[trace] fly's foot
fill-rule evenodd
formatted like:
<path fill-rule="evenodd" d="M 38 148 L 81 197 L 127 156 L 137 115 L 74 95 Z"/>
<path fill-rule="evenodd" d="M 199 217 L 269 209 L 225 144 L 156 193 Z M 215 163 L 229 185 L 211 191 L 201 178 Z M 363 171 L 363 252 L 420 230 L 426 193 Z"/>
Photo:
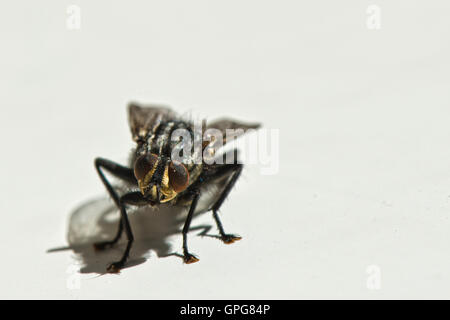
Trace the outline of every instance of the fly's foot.
<path fill-rule="evenodd" d="M 187 265 L 188 264 L 194 263 L 199 261 L 199 259 L 193 255 L 188 253 L 185 253 L 184 256 L 184 261 Z"/>
<path fill-rule="evenodd" d="M 231 234 L 225 234 L 221 236 L 221 240 L 226 244 L 231 244 L 242 239 L 242 237 Z"/>
<path fill-rule="evenodd" d="M 123 267 L 125 263 L 123 261 L 120 261 L 112 263 L 107 267 L 107 272 L 110 273 L 120 273 L 120 271 Z"/>

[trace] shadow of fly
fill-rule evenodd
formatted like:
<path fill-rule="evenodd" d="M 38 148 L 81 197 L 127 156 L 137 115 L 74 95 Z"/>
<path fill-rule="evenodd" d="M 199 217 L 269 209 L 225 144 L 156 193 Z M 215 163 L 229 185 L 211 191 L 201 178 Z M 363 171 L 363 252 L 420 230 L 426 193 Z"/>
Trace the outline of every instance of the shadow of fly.
<path fill-rule="evenodd" d="M 226 233 L 219 218 L 218 211 L 241 174 L 243 165 L 237 161 L 237 149 L 230 152 L 221 152 L 221 147 L 231 140 L 229 132 L 234 132 L 231 136 L 233 139 L 251 129 L 256 129 L 261 125 L 245 123 L 229 119 L 220 119 L 207 124 L 204 120 L 199 130 L 193 122 L 184 120 L 169 108 L 157 106 L 140 106 L 132 102 L 128 107 L 128 116 L 132 137 L 136 144 L 131 154 L 128 166 L 124 166 L 103 158 L 95 158 L 95 165 L 99 176 L 120 212 L 117 233 L 113 239 L 95 243 L 94 248 L 99 251 L 114 246 L 125 232 L 127 239 L 127 245 L 120 260 L 112 263 L 107 267 L 107 272 L 115 273 L 125 266 L 134 240 L 132 229 L 127 214 L 128 206 L 150 206 L 154 208 L 163 203 L 173 206 L 189 208 L 182 231 L 183 239 L 183 259 L 185 263 L 193 263 L 200 260 L 188 251 L 187 234 L 201 194 L 214 184 L 221 183 L 225 186 L 207 209 L 211 211 L 220 233 L 220 239 L 227 245 L 241 239 L 238 235 Z M 124 182 L 130 191 L 119 196 L 119 192 L 106 178 L 105 171 Z"/>

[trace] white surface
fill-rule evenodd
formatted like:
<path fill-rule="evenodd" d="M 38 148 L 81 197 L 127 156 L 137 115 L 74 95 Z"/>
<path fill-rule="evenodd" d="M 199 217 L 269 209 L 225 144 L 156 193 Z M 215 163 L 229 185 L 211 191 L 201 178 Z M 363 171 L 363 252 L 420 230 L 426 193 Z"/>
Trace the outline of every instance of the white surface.
<path fill-rule="evenodd" d="M 18 1 L 3 3 L 0 9 L 1 69 L 1 144 L 3 152 L 0 183 L 2 197 L 0 298 L 154 298 L 158 299 L 237 298 L 450 298 L 450 190 L 449 105 L 450 5 L 447 1 L 311 1 L 207 1 L 38 1 Z M 107 194 L 92 165 L 97 155 L 124 163 L 132 145 L 126 119 L 125 106 L 130 100 L 171 104 L 177 111 L 211 119 L 224 115 L 263 123 L 266 128 L 280 128 L 280 173 L 264 177 L 257 166 L 248 167 L 222 210 L 225 229 L 243 235 L 243 240 L 228 247 L 209 237 L 190 236 L 190 249 L 200 257 L 200 263 L 185 266 L 178 257 L 158 258 L 153 251 L 146 262 L 124 270 L 121 275 L 81 274 L 80 289 L 69 289 L 67 282 L 76 281 L 80 258 L 71 251 L 45 253 L 48 249 L 65 246 L 70 213 L 90 199 Z M 66 29 L 66 9 L 71 3 L 81 6 L 81 30 Z M 368 30 L 366 8 L 373 3 L 382 9 L 381 31 Z M 381 270 L 381 289 L 368 290 L 366 269 L 373 264 Z M 173 251 L 181 252 L 181 235 L 170 236 Z M 193 226 L 214 222 L 208 214 L 193 222 Z"/>

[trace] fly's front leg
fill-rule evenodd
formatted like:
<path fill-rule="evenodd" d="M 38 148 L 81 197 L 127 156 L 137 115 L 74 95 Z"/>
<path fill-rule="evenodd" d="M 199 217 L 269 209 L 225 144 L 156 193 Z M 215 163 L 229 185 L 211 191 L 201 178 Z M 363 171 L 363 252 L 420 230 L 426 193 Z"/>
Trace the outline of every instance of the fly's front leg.
<path fill-rule="evenodd" d="M 128 218 L 125 206 L 127 204 L 136 205 L 136 206 L 148 204 L 148 201 L 144 198 L 140 192 L 130 192 L 120 197 L 119 202 L 121 217 L 121 224 L 124 228 L 126 233 L 128 242 L 125 250 L 120 260 L 112 263 L 107 267 L 107 271 L 111 273 L 118 273 L 125 264 L 128 258 L 134 238 Z"/>
<path fill-rule="evenodd" d="M 118 178 L 132 184 L 137 184 L 134 174 L 132 169 L 121 165 L 106 159 L 100 158 L 95 158 L 95 166 L 98 173 L 109 194 L 112 198 L 118 208 L 120 208 L 120 201 L 119 197 L 117 193 L 106 178 L 104 174 L 102 169 L 103 169 Z M 118 229 L 116 235 L 112 240 L 100 242 L 94 244 L 94 248 L 97 250 L 102 250 L 113 245 L 118 242 L 122 234 L 123 230 L 123 222 L 120 218 Z"/>
<path fill-rule="evenodd" d="M 183 235 L 183 246 L 184 262 L 188 264 L 197 262 L 199 259 L 193 255 L 189 253 L 187 246 L 187 235 L 192 219 L 194 213 L 199 199 L 200 193 L 198 189 L 194 189 L 192 192 L 193 197 L 191 205 L 184 225 L 182 233 Z"/>

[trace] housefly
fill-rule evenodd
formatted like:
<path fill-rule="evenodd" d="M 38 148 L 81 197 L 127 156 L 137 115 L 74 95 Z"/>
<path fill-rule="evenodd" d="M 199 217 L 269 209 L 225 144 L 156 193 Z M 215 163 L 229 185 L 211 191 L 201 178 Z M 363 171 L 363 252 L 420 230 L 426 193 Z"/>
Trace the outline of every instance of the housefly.
<path fill-rule="evenodd" d="M 200 260 L 188 251 L 187 234 L 200 197 L 203 191 L 218 181 L 223 181 L 224 187 L 209 208 L 220 232 L 220 238 L 224 243 L 229 244 L 242 238 L 225 232 L 218 215 L 219 209 L 240 176 L 243 166 L 236 161 L 237 149 L 232 150 L 234 161 L 223 161 L 229 153 L 221 152 L 221 147 L 231 140 L 227 133 L 232 130 L 235 138 L 250 129 L 257 129 L 260 125 L 256 123 L 251 124 L 229 119 L 221 119 L 208 123 L 204 120 L 199 131 L 193 122 L 184 120 L 169 108 L 157 106 L 142 106 L 132 102 L 128 107 L 128 120 L 135 146 L 132 151 L 128 166 L 124 166 L 103 158 L 95 158 L 95 166 L 99 176 L 120 212 L 120 218 L 116 235 L 112 240 L 94 243 L 95 250 L 102 250 L 112 246 L 118 242 L 124 230 L 127 238 L 127 246 L 120 260 L 112 263 L 107 268 L 107 272 L 115 273 L 125 266 L 134 240 L 132 228 L 126 213 L 130 206 L 147 206 L 156 207 L 163 203 L 170 205 L 188 207 L 188 213 L 182 230 L 183 240 L 183 259 L 185 263 L 193 263 Z M 119 191 L 113 187 L 105 176 L 105 171 L 127 184 L 131 191 L 119 195 Z M 222 159 L 222 161 L 211 161 L 211 159 Z M 222 135 L 223 139 L 218 139 L 218 134 Z M 205 154 L 209 161 L 205 160 Z"/>

